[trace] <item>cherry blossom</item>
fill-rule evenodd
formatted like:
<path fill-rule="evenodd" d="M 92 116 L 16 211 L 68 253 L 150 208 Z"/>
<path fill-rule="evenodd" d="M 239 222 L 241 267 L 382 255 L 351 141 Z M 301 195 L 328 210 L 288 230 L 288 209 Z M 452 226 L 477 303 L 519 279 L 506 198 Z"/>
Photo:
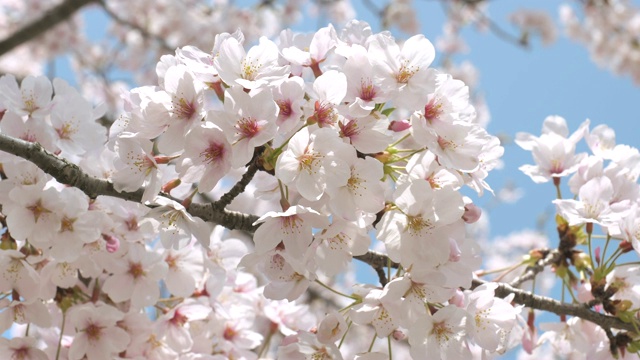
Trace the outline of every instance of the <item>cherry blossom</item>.
<path fill-rule="evenodd" d="M 103 304 L 95 305 L 91 304 L 87 304 L 76 308 L 69 314 L 69 324 L 72 328 L 76 329 L 77 333 L 69 350 L 69 359 L 81 359 L 86 356 L 87 359 L 109 359 L 113 356 L 126 349 L 130 339 L 128 334 L 123 330 L 116 326 L 116 322 L 122 318 L 123 314 L 113 307 Z"/>
<path fill-rule="evenodd" d="M 444 5 L 453 12 L 438 46 L 446 50 L 443 68 L 434 69 L 435 47 L 422 35 L 411 36 L 401 46 L 391 32 L 375 33 L 366 22 L 351 21 L 342 29 L 329 25 L 314 33 L 298 34 L 272 25 L 277 17 L 294 17 L 298 3 L 262 4 L 255 12 L 243 12 L 231 4 L 137 3 L 109 0 L 99 5 L 112 16 L 121 16 L 116 26 L 125 56 L 79 42 L 76 59 L 146 70 L 134 79 L 150 85 L 124 91 L 120 102 L 92 77 L 82 84 L 86 92 L 106 92 L 89 101 L 64 81 L 28 76 L 19 85 L 14 75 L 0 77 L 0 144 L 10 152 L 1 154 L 0 221 L 0 329 L 11 329 L 11 340 L 0 340 L 1 352 L 17 358 L 130 359 L 281 359 L 495 358 L 518 345 L 535 354 L 549 348 L 566 357 L 574 347 L 579 356 L 599 358 L 632 356 L 640 347 L 636 338 L 638 297 L 637 265 L 621 265 L 637 253 L 640 151 L 615 141 L 613 129 L 584 122 L 572 135 L 562 116 L 546 117 L 540 137 L 519 132 L 515 142 L 534 156 L 535 164 L 520 168 L 536 182 L 555 181 L 558 243 L 532 231 L 519 231 L 479 249 L 488 243 L 487 212 L 474 197 L 491 190 L 489 174 L 501 166 L 502 140 L 485 130 L 489 115 L 475 87 L 478 73 L 471 64 L 451 65 L 450 58 L 463 47 L 460 31 L 465 22 L 487 27 L 485 5 L 456 1 Z M 405 31 L 415 27 L 415 18 L 406 1 L 392 1 L 381 16 Z M 553 277 L 561 279 L 574 302 L 560 305 L 540 295 Z M 524 11 L 512 17 L 526 32 L 550 32 L 543 17 Z M 537 327 L 535 307 L 560 311 L 559 323 Z M 335 16 L 350 6 L 347 0 L 317 5 Z M 375 270 L 376 278 L 363 280 L 354 265 L 358 261 Z M 576 198 L 562 197 L 559 179 L 574 173 L 567 185 Z M 592 154 L 575 154 L 583 137 Z M 107 122 L 117 116 L 107 135 L 96 119 Z M 577 20 L 564 10 L 563 18 L 577 31 Z M 222 32 L 230 24 L 244 28 L 232 34 Z M 530 306 L 527 321 L 521 317 L 521 303 Z M 263 33 L 280 36 L 277 41 L 259 37 Z M 120 104 L 107 111 L 100 101 Z M 180 17 L 160 16 L 164 12 L 180 13 Z M 8 144 L 10 137 L 27 140 Z M 53 47 L 51 38 L 39 42 Z"/>

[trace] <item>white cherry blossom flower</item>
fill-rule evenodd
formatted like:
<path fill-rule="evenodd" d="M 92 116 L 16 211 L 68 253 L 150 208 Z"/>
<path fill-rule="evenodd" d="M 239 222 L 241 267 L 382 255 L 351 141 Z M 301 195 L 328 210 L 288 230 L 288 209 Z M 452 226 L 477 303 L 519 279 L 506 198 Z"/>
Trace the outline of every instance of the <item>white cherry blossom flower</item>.
<path fill-rule="evenodd" d="M 262 89 L 255 90 L 247 94 L 238 86 L 225 90 L 224 112 L 216 111 L 209 112 L 209 117 L 222 130 L 233 149 L 232 166 L 235 168 L 244 166 L 251 160 L 255 147 L 260 146 L 273 139 L 276 133 L 276 119 L 278 115 L 278 107 L 272 96 L 271 91 Z"/>
<path fill-rule="evenodd" d="M 50 80 L 45 76 L 27 76 L 21 83 L 19 89 L 16 78 L 10 74 L 0 77 L 0 99 L 7 109 L 21 117 L 26 116 L 36 118 L 42 118 L 49 114 L 52 106 L 51 102 L 53 89 Z"/>
<path fill-rule="evenodd" d="M 33 337 L 15 337 L 11 339 L 0 338 L 0 352 L 12 360 L 14 359 L 25 360 L 49 360 L 49 358 L 45 352 L 38 348 L 37 339 Z"/>
<path fill-rule="evenodd" d="M 464 343 L 466 332 L 465 324 L 468 319 L 465 311 L 453 305 L 448 305 L 440 309 L 434 314 L 426 317 L 415 322 L 413 326 L 409 329 L 409 339 L 410 349 L 412 357 L 417 359 L 423 357 L 426 353 L 432 358 L 436 360 L 450 360 L 472 358 L 467 345 Z"/>
<path fill-rule="evenodd" d="M 96 305 L 89 303 L 71 309 L 68 318 L 70 327 L 77 331 L 69 350 L 69 359 L 76 360 L 85 358 L 89 360 L 109 360 L 126 349 L 130 339 L 129 335 L 122 329 L 116 326 L 116 322 L 123 318 L 123 314 L 114 307 L 103 304 Z"/>
<path fill-rule="evenodd" d="M 162 184 L 160 183 L 161 174 L 158 170 L 158 165 L 152 153 L 152 145 L 151 141 L 138 137 L 133 134 L 123 134 L 116 142 L 116 149 L 118 156 L 114 161 L 114 165 L 116 170 L 112 177 L 115 189 L 120 192 L 125 191 L 137 191 L 144 183 L 145 189 L 143 196 L 142 202 L 151 201 L 160 190 Z"/>
<path fill-rule="evenodd" d="M 250 48 L 247 53 L 241 43 L 235 37 L 228 37 L 221 41 L 219 47 L 219 55 L 214 58 L 214 66 L 217 70 L 220 77 L 226 84 L 232 87 L 237 84 L 246 89 L 255 89 L 264 86 L 272 81 L 283 80 L 287 77 L 289 70 L 289 66 L 280 66 L 278 63 L 279 54 L 277 45 L 265 37 L 260 38 L 259 44 Z"/>
<path fill-rule="evenodd" d="M 199 182 L 198 187 L 198 192 L 210 192 L 218 182 L 231 168 L 232 152 L 232 148 L 225 135 L 220 129 L 211 123 L 207 123 L 200 127 L 192 130 L 186 138 L 185 152 L 181 155 L 181 160 L 175 168 L 180 174 L 181 180 L 190 183 Z"/>
<path fill-rule="evenodd" d="M 571 226 L 587 223 L 595 223 L 606 227 L 615 225 L 618 220 L 621 219 L 623 214 L 615 212 L 609 206 L 613 193 L 613 186 L 608 177 L 602 176 L 593 179 L 589 181 L 580 188 L 579 196 L 579 200 L 565 199 L 557 199 L 553 201 L 559 212 Z"/>
<path fill-rule="evenodd" d="M 113 301 L 119 302 L 130 300 L 132 309 L 140 309 L 145 306 L 153 305 L 158 299 L 160 295 L 160 290 L 157 283 L 166 276 L 167 266 L 159 254 L 146 250 L 143 245 L 137 244 L 133 244 L 129 249 L 127 254 L 122 258 L 112 261 L 108 265 L 108 270 L 113 274 L 104 283 L 102 289 Z"/>

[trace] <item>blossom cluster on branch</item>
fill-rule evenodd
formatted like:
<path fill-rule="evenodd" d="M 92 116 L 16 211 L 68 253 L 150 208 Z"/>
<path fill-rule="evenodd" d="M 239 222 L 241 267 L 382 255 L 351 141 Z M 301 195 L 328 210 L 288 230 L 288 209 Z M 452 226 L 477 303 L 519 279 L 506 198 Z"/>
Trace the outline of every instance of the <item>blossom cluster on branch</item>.
<path fill-rule="evenodd" d="M 243 32 L 217 34 L 211 52 L 189 45 L 161 58 L 156 67 L 157 85 L 138 87 L 123 95 L 124 111 L 107 132 L 97 122 L 105 108 L 93 106 L 64 81 L 28 76 L 19 84 L 12 75 L 0 77 L 0 146 L 3 178 L 0 187 L 4 231 L 0 244 L 0 330 L 13 329 L 13 338 L 0 341 L 1 353 L 33 359 L 255 359 L 265 357 L 284 359 L 320 358 L 324 359 L 433 358 L 453 359 L 496 356 L 522 343 L 529 352 L 547 340 L 560 350 L 581 345 L 578 351 L 603 357 L 637 352 L 637 295 L 632 288 L 634 267 L 615 265 L 621 254 L 637 249 L 640 220 L 638 213 L 640 156 L 635 148 L 614 144 L 612 129 L 601 126 L 589 131 L 587 122 L 572 136 L 560 116 L 545 120 L 541 137 L 519 133 L 516 143 L 533 153 L 536 164 L 521 168 L 537 182 L 552 181 L 558 188 L 558 249 L 535 249 L 510 272 L 525 270 L 511 285 L 479 280 L 476 272 L 482 265 L 479 246 L 465 225 L 477 222 L 481 212 L 462 191 L 493 192 L 485 180 L 504 152 L 500 142 L 479 123 L 465 83 L 431 67 L 436 50 L 427 38 L 418 34 L 399 44 L 389 32 L 373 33 L 367 23 L 352 20 L 340 32 L 330 25 L 308 35 L 283 30 L 275 41 L 264 37 L 246 50 Z M 551 266 L 569 289 L 582 289 L 574 304 L 563 304 L 513 288 Z M 532 310 L 526 321 L 521 315 L 522 306 L 554 311 L 566 317 L 548 331 L 566 335 L 536 339 Z M 376 268 L 379 284 L 350 284 L 347 279 L 354 257 Z M 592 252 L 593 223 L 603 227 L 608 245 Z M 574 173 L 569 184 L 577 200 L 561 199 L 560 179 Z M 575 154 L 575 145 L 584 136 L 594 155 Z M 607 246 L 615 240 L 620 244 L 607 258 Z M 588 253 L 575 247 L 587 243 Z"/>

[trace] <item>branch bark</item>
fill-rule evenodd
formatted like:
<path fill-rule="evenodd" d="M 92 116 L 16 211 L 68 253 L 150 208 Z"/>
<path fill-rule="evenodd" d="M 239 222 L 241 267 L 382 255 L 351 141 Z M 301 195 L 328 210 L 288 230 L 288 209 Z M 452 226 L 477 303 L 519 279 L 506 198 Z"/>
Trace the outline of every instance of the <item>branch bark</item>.
<path fill-rule="evenodd" d="M 538 274 L 544 270 L 544 268 L 550 264 L 555 263 L 561 258 L 562 254 L 558 249 L 554 249 L 547 254 L 547 256 L 540 260 L 533 266 L 531 266 L 526 269 L 525 273 L 515 279 L 509 283 L 510 286 L 516 288 L 526 281 L 531 280 Z"/>
<path fill-rule="evenodd" d="M 144 189 L 140 189 L 134 192 L 117 192 L 109 181 L 92 177 L 85 173 L 78 166 L 47 151 L 40 144 L 23 141 L 0 133 L 0 150 L 10 153 L 30 161 L 61 183 L 76 187 L 92 198 L 102 195 L 115 197 L 140 203 Z M 562 303 L 550 298 L 533 294 L 504 283 L 499 283 L 495 292 L 498 297 L 505 297 L 511 294 L 515 295 L 513 302 L 536 309 L 548 311 L 560 315 L 576 316 L 594 323 L 606 329 L 620 329 L 634 332 L 634 326 L 615 317 L 599 313 L 592 310 L 586 305 Z M 193 203 L 188 209 L 191 214 L 231 229 L 236 229 L 253 233 L 258 228 L 252 224 L 258 219 L 258 216 L 221 209 L 216 209 L 212 203 L 206 204 Z M 355 259 L 365 262 L 384 275 L 384 267 L 398 268 L 399 264 L 391 261 L 386 255 L 369 250 L 365 255 L 354 256 Z M 471 290 L 487 282 L 481 280 L 473 280 Z M 381 283 L 386 284 L 387 278 L 383 277 Z"/>
<path fill-rule="evenodd" d="M 13 154 L 32 162 L 46 173 L 54 177 L 58 182 L 75 187 L 81 190 L 88 196 L 93 199 L 100 195 L 114 197 L 140 203 L 145 189 L 141 188 L 134 192 L 117 192 L 110 181 L 93 177 L 87 174 L 78 166 L 47 151 L 39 143 L 32 143 L 0 133 L 0 150 Z M 223 209 L 215 209 L 212 204 L 202 204 L 192 203 L 188 209 L 191 214 L 199 217 L 206 221 L 210 221 L 231 229 L 236 229 L 251 232 L 255 232 L 256 227 L 252 224 L 259 218 L 256 216 Z"/>
<path fill-rule="evenodd" d="M 98 1 L 96 0 L 66 0 L 47 11 L 38 19 L 26 25 L 1 41 L 0 42 L 0 56 L 10 51 L 16 47 L 33 39 L 42 34 L 62 22 L 68 19 L 77 11 L 86 5 Z"/>

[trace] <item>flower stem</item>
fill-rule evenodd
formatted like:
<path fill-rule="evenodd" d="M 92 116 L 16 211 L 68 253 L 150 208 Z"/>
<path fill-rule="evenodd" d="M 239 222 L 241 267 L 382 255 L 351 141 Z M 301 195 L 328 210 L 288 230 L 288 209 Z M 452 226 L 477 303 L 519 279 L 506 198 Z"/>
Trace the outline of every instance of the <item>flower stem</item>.
<path fill-rule="evenodd" d="M 377 336 L 375 332 L 374 331 L 373 337 L 367 352 L 371 352 L 376 339 L 376 335 Z"/>
<path fill-rule="evenodd" d="M 62 314 L 62 322 L 60 330 L 60 335 L 58 343 L 58 347 L 56 352 L 56 356 L 55 360 L 59 360 L 61 350 L 61 346 L 64 330 L 66 318 L 66 311 L 63 311 Z"/>
<path fill-rule="evenodd" d="M 357 300 L 357 298 L 351 295 L 348 295 L 338 291 L 321 282 L 321 281 L 316 279 L 315 282 L 319 284 L 329 290 L 338 295 L 349 298 L 355 300 Z"/>
<path fill-rule="evenodd" d="M 343 335 L 338 346 L 339 349 L 342 345 L 352 325 L 353 321 L 349 320 L 348 326 L 347 329 Z"/>

